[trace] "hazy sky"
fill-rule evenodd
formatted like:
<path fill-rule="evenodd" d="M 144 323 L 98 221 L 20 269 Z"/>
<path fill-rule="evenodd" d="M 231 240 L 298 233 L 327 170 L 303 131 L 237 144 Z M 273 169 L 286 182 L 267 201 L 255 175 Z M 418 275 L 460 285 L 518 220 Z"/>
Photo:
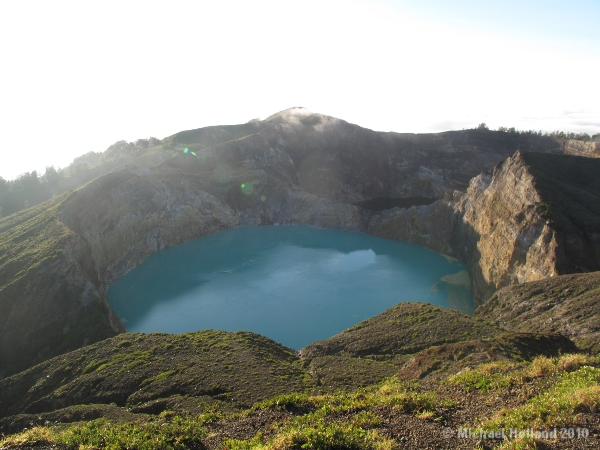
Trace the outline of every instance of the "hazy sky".
<path fill-rule="evenodd" d="M 0 176 L 8 179 L 30 170 L 66 166 L 74 157 L 90 151 L 102 151 L 117 140 L 168 136 L 178 131 L 212 125 L 243 123 L 294 106 L 301 106 L 379 131 L 426 132 L 470 128 L 483 121 L 492 127 L 600 133 L 600 0 L 502 0 L 427 0 L 177 1 L 4 1 L 0 3 L 0 121 L 1 125 Z"/>

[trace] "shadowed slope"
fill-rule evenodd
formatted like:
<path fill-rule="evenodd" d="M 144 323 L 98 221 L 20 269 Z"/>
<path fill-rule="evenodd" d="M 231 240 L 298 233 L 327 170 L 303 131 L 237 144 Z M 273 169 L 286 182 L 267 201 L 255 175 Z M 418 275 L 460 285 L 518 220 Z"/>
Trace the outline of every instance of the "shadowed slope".
<path fill-rule="evenodd" d="M 49 360 L 26 371 L 0 381 L 0 416 L 24 413 L 40 413 L 80 404 L 115 404 L 128 407 L 135 412 L 160 412 L 169 406 L 169 398 L 178 395 L 178 399 L 171 403 L 185 403 L 184 408 L 201 410 L 215 401 L 221 403 L 225 408 L 247 406 L 269 397 L 286 392 L 305 390 L 304 371 L 297 363 L 295 352 L 267 338 L 248 332 L 227 333 L 222 331 L 205 330 L 200 332 L 177 335 L 155 334 L 125 334 Z"/>
<path fill-rule="evenodd" d="M 558 332 L 574 340 L 579 346 L 600 349 L 600 272 L 585 274 L 566 275 L 504 288 L 495 293 L 488 302 L 477 309 L 474 316 L 488 318 L 508 330 L 535 332 Z"/>
<path fill-rule="evenodd" d="M 557 231 L 557 269 L 560 274 L 595 271 L 600 270 L 600 159 L 575 156 L 532 153 L 523 153 L 522 157 L 535 180 L 535 186 L 543 202 L 537 207 L 551 222 L 552 227 Z"/>
<path fill-rule="evenodd" d="M 492 336 L 500 332 L 500 329 L 481 320 L 477 320 L 457 312 L 424 303 L 401 303 L 377 316 L 366 320 L 343 332 L 327 340 L 311 344 L 302 350 L 302 356 L 307 359 L 330 355 L 361 357 L 372 355 L 391 356 L 399 354 L 411 354 L 434 345 Z"/>

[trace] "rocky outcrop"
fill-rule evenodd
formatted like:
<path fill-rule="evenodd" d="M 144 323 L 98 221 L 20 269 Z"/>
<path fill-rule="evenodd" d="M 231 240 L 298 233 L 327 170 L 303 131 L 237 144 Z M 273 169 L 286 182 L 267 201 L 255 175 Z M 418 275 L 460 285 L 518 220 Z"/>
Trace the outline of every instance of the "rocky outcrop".
<path fill-rule="evenodd" d="M 387 211 L 374 217 L 369 223 L 368 232 L 375 235 L 417 243 L 459 259 L 467 264 L 472 285 L 472 293 L 476 304 L 482 304 L 500 287 L 548 278 L 561 274 L 598 270 L 600 264 L 598 239 L 600 235 L 600 197 L 596 195 L 598 182 L 592 175 L 600 170 L 600 160 L 571 156 L 518 152 L 500 165 L 491 173 L 483 173 L 472 180 L 465 196 L 459 193 L 430 205 Z"/>
<path fill-rule="evenodd" d="M 89 247 L 94 266 L 94 274 L 107 286 L 139 263 L 149 254 L 175 244 L 238 225 L 240 221 L 231 209 L 203 191 L 191 180 L 173 171 L 158 172 L 131 170 L 124 170 L 102 177 L 79 190 L 65 204 L 60 214 L 60 220 L 76 233 Z"/>
<path fill-rule="evenodd" d="M 600 157 L 600 143 L 596 142 L 585 142 L 578 140 L 574 140 L 570 139 L 565 141 L 561 145 L 562 149 L 565 154 L 598 158 Z"/>
<path fill-rule="evenodd" d="M 454 242 L 454 255 L 467 263 L 470 268 L 473 295 L 481 302 L 485 301 L 498 287 L 546 278 L 558 274 L 556 266 L 556 233 L 540 208 L 541 198 L 535 186 L 535 182 L 520 151 L 502 164 L 493 175 L 483 174 L 473 180 L 466 195 L 456 204 L 456 208 L 461 217 L 461 238 Z M 461 249 L 456 243 L 464 244 Z"/>
<path fill-rule="evenodd" d="M 453 198 L 449 196 L 430 205 L 423 205 L 406 208 L 394 208 L 373 216 L 369 222 L 367 232 L 373 235 L 391 239 L 410 242 L 430 248 L 438 252 L 449 255 L 456 255 L 454 242 L 455 236 L 460 235 L 461 225 L 461 218 L 455 204 L 463 195 L 457 191 Z"/>

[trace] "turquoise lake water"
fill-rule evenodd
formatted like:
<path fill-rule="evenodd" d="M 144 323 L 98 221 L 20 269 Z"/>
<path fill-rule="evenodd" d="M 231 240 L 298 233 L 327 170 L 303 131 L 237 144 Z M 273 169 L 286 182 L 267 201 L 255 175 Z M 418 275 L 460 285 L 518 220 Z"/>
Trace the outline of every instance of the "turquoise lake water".
<path fill-rule="evenodd" d="M 210 328 L 229 331 L 248 330 L 267 336 L 291 348 L 300 349 L 312 342 L 328 338 L 367 318 L 372 317 L 401 302 L 412 301 L 428 302 L 472 315 L 473 308 L 465 264 L 417 245 L 374 237 L 366 234 L 292 226 L 272 226 L 268 227 L 240 227 L 169 248 L 153 254 L 108 289 L 108 301 L 130 332 L 154 332 L 181 333 Z"/>

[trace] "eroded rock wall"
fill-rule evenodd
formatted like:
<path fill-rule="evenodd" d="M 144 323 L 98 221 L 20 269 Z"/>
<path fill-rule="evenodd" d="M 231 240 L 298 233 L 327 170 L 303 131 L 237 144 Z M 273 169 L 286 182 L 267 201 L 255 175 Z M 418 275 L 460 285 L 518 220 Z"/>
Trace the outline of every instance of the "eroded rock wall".
<path fill-rule="evenodd" d="M 488 299 L 499 287 L 547 278 L 558 274 L 556 267 L 556 233 L 540 208 L 541 200 L 535 185 L 535 181 L 523 159 L 521 153 L 517 152 L 494 171 L 493 175 L 483 174 L 475 178 L 471 183 L 466 195 L 455 206 L 462 218 L 461 231 L 463 247 L 455 247 L 455 256 L 467 263 L 470 268 L 473 295 L 480 304 Z"/>
<path fill-rule="evenodd" d="M 496 168 L 493 173 L 483 173 L 472 180 L 465 195 L 458 193 L 430 205 L 387 211 L 374 217 L 369 224 L 368 232 L 375 235 L 417 243 L 454 257 L 466 263 L 471 278 L 473 298 L 476 304 L 482 304 L 499 287 L 541 279 L 557 275 L 556 260 L 556 232 L 543 214 L 540 197 L 535 187 L 535 181 L 522 157 L 518 152 Z"/>
<path fill-rule="evenodd" d="M 578 140 L 567 140 L 561 144 L 564 153 L 571 155 L 591 157 L 596 158 L 600 158 L 600 143 L 596 142 L 585 142 Z"/>
<path fill-rule="evenodd" d="M 257 170 L 249 176 L 253 191 L 244 194 L 237 179 L 230 180 L 223 186 L 215 186 L 201 174 L 185 173 L 168 168 L 142 170 L 124 170 L 104 176 L 81 189 L 66 203 L 59 218 L 89 246 L 96 275 L 104 286 L 113 282 L 152 253 L 167 247 L 230 228 L 243 225 L 298 224 L 345 230 L 362 230 L 364 219 L 358 207 L 308 194 L 300 188 Z"/>

